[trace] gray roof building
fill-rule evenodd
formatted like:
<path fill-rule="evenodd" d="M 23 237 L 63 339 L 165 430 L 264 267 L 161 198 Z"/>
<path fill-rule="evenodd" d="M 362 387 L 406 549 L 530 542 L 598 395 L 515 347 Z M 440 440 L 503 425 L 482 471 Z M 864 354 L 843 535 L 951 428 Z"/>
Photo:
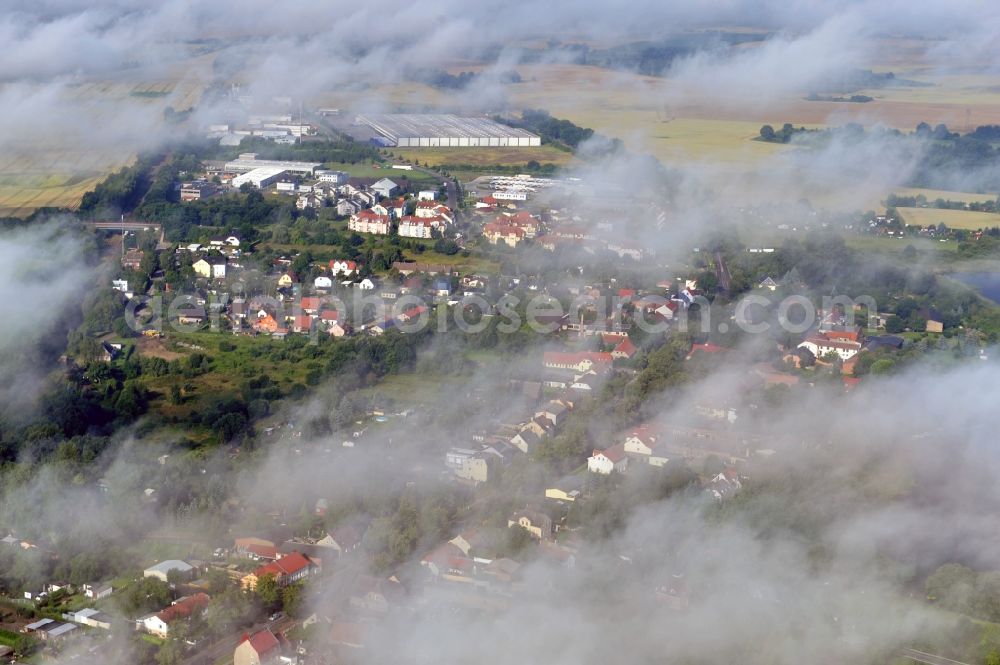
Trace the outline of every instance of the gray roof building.
<path fill-rule="evenodd" d="M 387 178 L 382 178 L 371 185 L 370 189 L 380 195 L 380 196 L 388 198 L 399 192 L 399 185 L 393 181 Z"/>
<path fill-rule="evenodd" d="M 143 577 L 156 577 L 166 582 L 168 574 L 173 570 L 177 570 L 183 575 L 189 575 L 195 570 L 193 566 L 182 560 L 165 560 L 154 565 L 144 570 Z"/>

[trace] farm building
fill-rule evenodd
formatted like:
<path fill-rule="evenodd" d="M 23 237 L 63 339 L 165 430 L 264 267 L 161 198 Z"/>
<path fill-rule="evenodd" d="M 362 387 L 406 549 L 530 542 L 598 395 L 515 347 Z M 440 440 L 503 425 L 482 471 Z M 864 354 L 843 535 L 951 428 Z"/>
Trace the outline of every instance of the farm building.
<path fill-rule="evenodd" d="M 69 633 L 79 628 L 75 624 L 56 621 L 50 618 L 44 618 L 40 620 L 25 626 L 22 632 L 28 633 L 39 639 L 47 641 L 54 641 L 64 637 Z"/>
<path fill-rule="evenodd" d="M 86 608 L 66 614 L 65 613 L 64 618 L 78 624 L 86 626 L 110 630 L 114 620 L 111 616 L 92 608 Z"/>
<path fill-rule="evenodd" d="M 171 572 L 176 570 L 183 579 L 190 579 L 196 573 L 196 569 L 185 561 L 179 560 L 165 560 L 144 570 L 143 577 L 155 577 L 165 582 L 168 581 L 168 577 Z"/>
<path fill-rule="evenodd" d="M 370 189 L 374 192 L 385 198 L 391 197 L 399 192 L 399 185 L 390 179 L 382 178 L 371 185 Z"/>
<path fill-rule="evenodd" d="M 524 147 L 541 146 L 541 141 L 538 136 L 525 130 L 507 126 L 486 118 L 476 117 L 462 117 L 450 114 L 383 114 L 379 115 L 360 115 L 356 117 L 356 124 L 368 126 L 383 137 L 382 143 L 397 147 Z"/>

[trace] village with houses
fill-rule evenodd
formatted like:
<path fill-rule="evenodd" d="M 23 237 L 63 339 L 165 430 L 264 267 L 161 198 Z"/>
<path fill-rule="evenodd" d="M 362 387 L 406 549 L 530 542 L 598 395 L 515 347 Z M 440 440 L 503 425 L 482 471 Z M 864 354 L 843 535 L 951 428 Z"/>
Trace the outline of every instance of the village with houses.
<path fill-rule="evenodd" d="M 0 333 L 0 665 L 1000 665 L 1000 449 L 994 412 L 1000 387 L 1000 2 L 697 3 L 99 2 L 43 1 L 6 4 L 0 147 L 0 284 L 5 310 Z"/>
<path fill-rule="evenodd" d="M 546 330 L 497 389 L 510 395 L 507 408 L 468 431 L 464 439 L 443 441 L 434 452 L 438 478 L 471 498 L 492 496 L 514 472 L 534 463 L 546 478 L 533 495 L 523 495 L 499 523 L 446 525 L 443 539 L 414 552 L 415 560 L 372 568 L 372 517 L 354 516 L 328 526 L 326 497 L 304 496 L 313 509 L 305 532 L 275 524 L 213 544 L 204 558 L 159 560 L 131 579 L 74 584 L 54 578 L 7 601 L 20 609 L 2 619 L 6 633 L 21 635 L 48 651 L 108 648 L 101 634 L 125 630 L 160 648 L 180 643 L 178 662 L 209 663 L 187 655 L 208 649 L 218 660 L 238 664 L 350 662 L 388 615 L 421 611 L 425 589 L 436 588 L 460 611 L 493 611 L 510 603 L 522 587 L 524 567 L 536 559 L 563 570 L 587 555 L 586 507 L 593 497 L 635 477 L 683 478 L 679 484 L 711 505 L 730 501 L 775 452 L 772 438 L 754 413 L 772 392 L 804 389 L 834 374 L 848 391 L 860 381 L 854 367 L 864 350 L 887 358 L 903 349 L 904 339 L 878 330 L 878 315 L 866 312 L 858 322 L 842 308 L 820 313 L 816 326 L 790 343 L 774 342 L 773 362 L 737 363 L 739 394 L 697 394 L 683 417 L 667 411 L 605 435 L 595 445 L 552 466 L 550 448 L 588 415 L 612 382 L 641 378 L 655 352 L 638 322 L 656 327 L 655 338 L 675 340 L 677 366 L 726 365 L 741 354 L 711 333 L 677 335 L 677 329 L 713 305 L 698 280 L 728 276 L 717 252 L 714 266 L 663 279 L 636 278 L 634 268 L 649 251 L 615 238 L 613 225 L 585 224 L 575 211 L 510 198 L 511 188 L 473 197 L 456 210 L 441 201 L 438 189 L 405 193 L 388 177 L 358 188 L 337 174 L 320 173 L 296 203 L 322 196 L 334 199 L 348 231 L 359 236 L 454 242 L 466 254 L 486 250 L 513 253 L 532 247 L 547 253 L 576 252 L 614 257 L 624 270 L 607 281 L 548 283 L 543 276 L 429 262 L 408 253 L 376 268 L 362 252 L 317 260 L 310 252 L 267 252 L 267 264 L 255 260 L 265 250 L 234 232 L 156 249 L 123 248 L 120 273 L 111 284 L 123 299 L 142 299 L 135 276 L 147 266 L 144 252 L 157 252 L 160 273 L 147 275 L 150 290 L 161 284 L 168 265 L 192 288 L 162 321 L 150 316 L 136 333 L 140 343 L 181 341 L 190 333 L 247 338 L 252 345 L 309 336 L 326 344 L 405 333 L 406 326 L 463 308 L 473 296 L 487 303 L 480 316 L 501 318 L 496 302 L 513 294 L 536 295 L 550 304 L 570 296 L 585 303 L 573 314 L 547 311 L 537 317 Z M 405 421 L 410 410 L 423 408 L 419 399 L 388 408 L 373 404 L 344 434 L 344 454 L 378 445 L 380 423 Z M 691 593 L 680 570 L 669 580 L 650 580 L 649 596 L 673 611 L 684 611 Z M 301 446 L 298 426 L 279 423 L 264 426 L 260 435 L 273 447 Z M 161 603 L 124 613 L 120 599 L 141 585 L 156 585 Z M 762 275 L 752 288 L 763 295 L 800 287 L 796 275 Z M 104 342 L 104 363 L 121 362 L 128 340 Z M 942 333 L 942 317 L 929 309 L 916 313 L 928 333 Z M 275 186 L 275 197 L 294 192 L 272 175 L 250 182 L 253 189 Z M 9 533 L 1 542 L 17 551 L 45 548 Z M 247 614 L 222 622 L 217 604 L 234 603 Z M 496 188 L 527 187 L 532 178 L 496 178 Z M 369 301 L 359 312 L 343 305 L 359 294 Z M 179 190 L 186 201 L 192 186 Z"/>
<path fill-rule="evenodd" d="M 349 141 L 332 145 L 366 157 L 364 177 L 352 161 L 269 159 L 267 150 L 315 145 L 317 127 L 282 117 L 258 118 L 247 128 L 215 125 L 209 137 L 234 151 L 247 137 L 256 150 L 231 159 L 183 158 L 159 166 L 162 200 L 145 201 L 129 218 L 97 222 L 110 274 L 101 292 L 114 316 L 62 359 L 65 373 L 93 392 L 103 390 L 118 422 L 151 422 L 143 434 L 184 431 L 182 444 L 136 461 L 142 480 L 121 494 L 112 475 L 72 480 L 97 492 L 104 506 L 131 500 L 158 526 L 127 540 L 128 559 L 98 566 L 65 554 L 44 538 L 1 523 L 0 563 L 36 562 L 0 589 L 0 657 L 82 653 L 96 658 L 125 647 L 160 665 L 326 665 L 360 662 L 398 618 L 446 611 L 488 617 L 506 611 L 540 579 L 557 586 L 561 575 L 611 552 L 616 566 L 628 570 L 644 553 L 616 539 L 606 522 L 622 522 L 649 502 L 679 496 L 709 511 L 724 511 L 796 441 L 794 432 L 774 432 L 768 417 L 779 405 L 812 395 L 840 401 L 864 382 L 933 354 L 988 360 L 968 314 L 913 288 L 894 285 L 887 300 L 822 302 L 833 287 L 823 274 L 803 274 L 800 266 L 828 261 L 837 269 L 857 259 L 840 239 L 792 240 L 790 250 L 764 242 L 741 243 L 733 228 L 708 235 L 701 246 L 666 247 L 638 231 L 670 227 L 671 209 L 649 194 L 530 173 L 487 173 L 465 182 L 430 168 Z M 236 488 L 211 489 L 210 455 L 219 455 L 232 477 L 271 456 L 321 470 L 374 464 L 386 486 L 361 499 L 306 482 L 262 507 L 241 499 Z M 680 564 L 667 576 L 641 580 L 644 595 L 657 609 L 683 614 L 699 593 Z M 221 516 L 208 530 L 181 528 L 199 499 Z M 782 304 L 791 297 L 816 305 L 790 333 Z M 336 397 L 316 416 L 305 404 L 325 384 Z M 195 479 L 178 499 L 177 467 Z M 742 327 L 771 323 L 767 334 L 741 334 Z M 746 295 L 758 299 L 757 309 L 742 309 Z"/>

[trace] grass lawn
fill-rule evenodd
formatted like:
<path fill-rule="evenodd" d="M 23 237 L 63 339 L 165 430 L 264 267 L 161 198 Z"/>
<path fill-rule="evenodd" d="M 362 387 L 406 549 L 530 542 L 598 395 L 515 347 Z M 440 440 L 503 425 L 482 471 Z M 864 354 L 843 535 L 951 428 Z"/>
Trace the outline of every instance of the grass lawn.
<path fill-rule="evenodd" d="M 467 377 L 451 375 L 413 374 L 405 374 L 387 375 L 377 385 L 357 391 L 360 397 L 376 400 L 389 399 L 400 405 L 423 403 L 435 403 L 447 397 L 448 387 L 456 386 L 467 381 Z M 428 387 L 440 387 L 446 390 L 428 390 Z"/>
<path fill-rule="evenodd" d="M 221 397 L 238 395 L 246 379 L 265 373 L 285 392 L 295 384 L 304 382 L 306 374 L 313 369 L 322 369 L 323 360 L 296 362 L 271 356 L 272 351 L 280 353 L 284 347 L 284 342 L 261 337 L 236 336 L 225 332 L 202 331 L 191 333 L 169 332 L 164 333 L 168 348 L 173 346 L 170 342 L 180 342 L 199 347 L 203 350 L 180 346 L 176 348 L 189 353 L 204 353 L 213 360 L 212 369 L 207 373 L 189 378 L 177 375 L 143 378 L 144 384 L 158 395 L 152 402 L 151 407 L 162 415 L 183 419 Z M 169 402 L 170 387 L 176 384 L 191 386 L 180 405 L 176 405 Z M 189 429 L 187 433 L 197 439 L 212 436 L 208 431 L 196 432 Z M 224 342 L 233 346 L 232 350 L 222 351 L 219 345 Z"/>
<path fill-rule="evenodd" d="M 380 165 L 367 162 L 354 164 L 333 162 L 327 162 L 324 167 L 334 170 L 347 172 L 351 177 L 366 178 L 388 178 L 402 185 L 405 179 L 421 185 L 428 184 L 436 184 L 439 180 L 432 175 L 419 171 L 409 171 L 391 168 L 388 164 Z"/>
<path fill-rule="evenodd" d="M 308 250 L 315 256 L 326 255 L 324 254 L 337 255 L 341 253 L 340 245 L 309 244 L 305 245 L 288 244 L 264 242 L 259 245 L 260 248 L 271 249 L 279 252 L 290 253 L 298 253 Z M 347 233 L 346 224 L 343 224 L 343 229 L 337 229 Z M 335 227 L 340 223 L 332 223 Z"/>
<path fill-rule="evenodd" d="M 91 606 L 94 604 L 94 600 L 88 598 L 82 593 L 77 593 L 72 595 L 64 597 L 61 604 L 61 609 L 67 612 L 74 612 Z"/>
<path fill-rule="evenodd" d="M 444 148 L 439 147 L 391 149 L 392 154 L 399 158 L 432 166 L 441 165 L 479 167 L 496 165 L 511 166 L 524 165 L 533 160 L 541 164 L 553 164 L 564 166 L 573 163 L 575 159 L 572 153 L 556 148 L 550 144 L 537 147 L 525 147 L 503 148 L 498 147 Z"/>
<path fill-rule="evenodd" d="M 469 256 L 463 256 L 460 252 L 453 255 L 442 254 L 430 249 L 436 241 L 431 240 L 423 243 L 427 249 L 421 254 L 411 250 L 404 250 L 404 260 L 435 264 L 450 265 L 461 271 L 468 272 L 479 272 L 496 273 L 499 269 L 499 262 L 480 256 L 473 250 Z M 342 252 L 338 245 L 328 245 L 312 244 L 307 246 L 302 245 L 263 243 L 262 247 L 290 253 L 301 252 L 307 249 L 316 257 L 321 257 L 326 255 L 337 256 Z"/>
<path fill-rule="evenodd" d="M 897 209 L 906 223 L 923 227 L 943 223 L 950 228 L 956 229 L 973 230 L 995 227 L 1000 227 L 1000 214 L 962 210 L 953 210 L 930 208 L 906 208 L 902 207 Z"/>
<path fill-rule="evenodd" d="M 136 582 L 135 576 L 125 575 L 120 576 L 112 579 L 108 582 L 112 587 L 115 593 L 123 589 Z"/>
<path fill-rule="evenodd" d="M 427 263 L 449 265 L 463 272 L 474 272 L 497 273 L 499 269 L 499 262 L 477 255 L 475 251 L 471 252 L 469 256 L 464 256 L 460 253 L 452 255 L 442 254 L 429 249 L 420 254 L 407 250 L 403 252 L 406 259 Z M 434 244 L 430 242 L 428 246 Z"/>
<path fill-rule="evenodd" d="M 466 351 L 465 356 L 468 360 L 484 365 L 487 364 L 494 363 L 502 356 L 494 350 L 483 349 L 483 350 Z"/>
<path fill-rule="evenodd" d="M 211 549 L 205 543 L 205 537 L 203 533 L 160 527 L 128 549 L 136 562 L 145 567 L 164 560 L 173 559 L 208 558 Z"/>
<path fill-rule="evenodd" d="M 901 253 L 908 245 L 912 245 L 915 249 L 921 252 L 936 252 L 953 253 L 957 250 L 958 242 L 951 240 L 940 241 L 927 238 L 909 238 L 875 237 L 864 236 L 860 237 L 849 237 L 845 239 L 847 244 L 852 248 L 863 251 L 873 251 L 894 254 Z"/>

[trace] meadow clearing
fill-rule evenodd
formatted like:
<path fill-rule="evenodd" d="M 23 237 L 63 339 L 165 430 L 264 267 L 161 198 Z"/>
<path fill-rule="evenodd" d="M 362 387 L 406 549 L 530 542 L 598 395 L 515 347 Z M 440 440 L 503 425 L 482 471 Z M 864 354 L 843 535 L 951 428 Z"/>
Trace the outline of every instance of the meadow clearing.
<path fill-rule="evenodd" d="M 877 252 L 889 255 L 901 255 L 905 250 L 907 246 L 912 246 L 921 253 L 934 255 L 941 259 L 956 255 L 958 244 L 955 240 L 936 240 L 928 238 L 874 236 L 852 236 L 845 239 L 847 245 L 858 250 L 868 252 Z"/>
<path fill-rule="evenodd" d="M 347 172 L 351 177 L 376 179 L 389 178 L 402 185 L 404 180 L 408 180 L 415 186 L 436 188 L 439 179 L 433 175 L 417 170 L 408 170 L 394 169 L 387 164 L 364 162 L 353 164 L 342 162 L 325 162 L 326 168 Z"/>
<path fill-rule="evenodd" d="M 574 163 L 575 159 L 572 153 L 549 145 L 544 145 L 539 147 L 489 148 L 442 148 L 436 147 L 400 149 L 391 147 L 390 152 L 394 155 L 406 160 L 419 162 L 431 166 L 458 164 L 473 166 L 509 165 L 513 166 L 525 164 L 533 159 L 540 164 L 554 164 L 558 166 L 564 166 Z"/>

